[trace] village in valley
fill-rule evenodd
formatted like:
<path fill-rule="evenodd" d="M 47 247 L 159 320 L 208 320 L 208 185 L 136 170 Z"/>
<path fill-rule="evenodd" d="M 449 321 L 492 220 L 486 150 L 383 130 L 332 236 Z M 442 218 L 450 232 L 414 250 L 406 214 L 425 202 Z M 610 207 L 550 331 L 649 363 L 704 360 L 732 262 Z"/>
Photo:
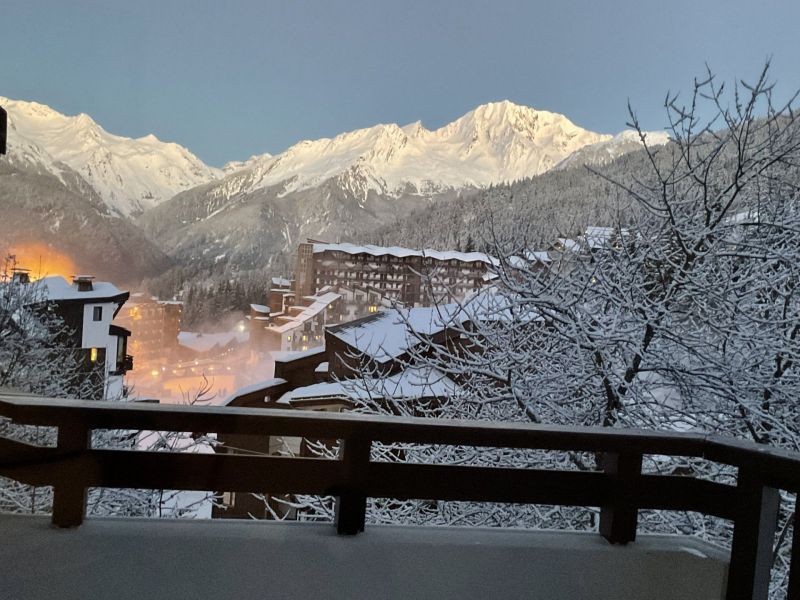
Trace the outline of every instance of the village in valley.
<path fill-rule="evenodd" d="M 424 362 L 424 340 L 456 350 L 468 340 L 460 334 L 476 319 L 498 319 L 496 281 L 499 277 L 558 268 L 568 270 L 574 261 L 590 261 L 595 253 L 619 247 L 620 236 L 612 227 L 590 227 L 577 239 L 558 238 L 548 249 L 500 259 L 480 252 L 443 251 L 308 241 L 297 246 L 294 273 L 287 277 L 272 277 L 265 289 L 264 304 L 250 304 L 250 312 L 229 331 L 213 332 L 183 331 L 181 327 L 182 301 L 121 290 L 112 282 L 97 281 L 90 275 L 65 276 L 41 272 L 45 267 L 71 263 L 49 253 L 35 274 L 11 255 L 12 265 L 6 286 L 28 286 L 35 290 L 32 302 L 49 305 L 71 329 L 67 348 L 78 355 L 75 365 L 80 375 L 96 382 L 94 400 L 323 411 L 353 410 L 365 397 L 375 401 L 410 403 L 412 414 L 425 415 L 424 406 L 432 402 L 443 406 L 459 393 L 459 383 Z M 226 503 L 207 501 L 215 517 L 268 516 L 264 504 L 242 495 L 236 505 L 226 493 Z M 278 439 L 250 448 L 253 452 L 310 454 L 302 439 Z M 212 444 L 215 451 L 227 452 L 226 438 L 222 435 Z M 237 440 L 230 445 L 239 448 L 253 442 Z"/>

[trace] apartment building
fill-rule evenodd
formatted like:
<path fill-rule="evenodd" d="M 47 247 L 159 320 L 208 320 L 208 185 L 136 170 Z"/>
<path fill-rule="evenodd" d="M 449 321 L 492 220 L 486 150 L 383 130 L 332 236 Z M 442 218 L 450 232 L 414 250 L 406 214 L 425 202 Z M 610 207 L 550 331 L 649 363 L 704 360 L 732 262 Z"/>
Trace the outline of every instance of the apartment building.
<path fill-rule="evenodd" d="M 130 350 L 137 358 L 138 367 L 149 369 L 154 365 L 160 366 L 173 360 L 177 351 L 183 303 L 179 301 L 165 301 L 141 292 L 132 294 L 131 299 L 123 306 L 116 321 L 132 332 Z"/>
<path fill-rule="evenodd" d="M 343 243 L 329 244 L 310 241 L 299 245 L 296 259 L 295 290 L 298 297 L 307 296 L 328 285 L 337 292 L 340 286 L 386 300 L 397 301 L 408 307 L 421 306 L 462 300 L 482 287 L 491 268 L 499 263 L 496 259 L 483 253 L 424 250 Z M 377 303 L 365 306 L 365 310 L 358 316 L 378 311 Z"/>

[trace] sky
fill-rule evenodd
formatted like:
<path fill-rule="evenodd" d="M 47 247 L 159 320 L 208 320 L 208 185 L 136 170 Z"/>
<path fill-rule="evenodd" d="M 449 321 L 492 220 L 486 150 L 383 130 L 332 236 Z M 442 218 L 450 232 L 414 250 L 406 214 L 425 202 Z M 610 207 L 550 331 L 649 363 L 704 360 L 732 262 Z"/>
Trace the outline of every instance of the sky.
<path fill-rule="evenodd" d="M 320 138 L 379 123 L 405 124 L 419 120 L 430 129 L 438 128 L 483 103 L 502 99 L 564 114 L 579 126 L 607 134 L 625 129 L 629 99 L 646 129 L 662 130 L 666 123 L 663 105 L 667 91 L 687 93 L 708 64 L 721 80 L 753 79 L 769 56 L 778 92 L 786 95 L 800 86 L 800 3 L 796 0 L 608 0 L 604 1 L 428 0 L 291 0 L 193 0 L 70 0 L 4 0 L 0 6 L 0 96 L 41 102 L 67 114 L 87 113 L 109 132 L 134 138 L 149 134 L 184 145 L 206 162 L 216 166 L 265 152 L 276 153 L 301 140 Z"/>

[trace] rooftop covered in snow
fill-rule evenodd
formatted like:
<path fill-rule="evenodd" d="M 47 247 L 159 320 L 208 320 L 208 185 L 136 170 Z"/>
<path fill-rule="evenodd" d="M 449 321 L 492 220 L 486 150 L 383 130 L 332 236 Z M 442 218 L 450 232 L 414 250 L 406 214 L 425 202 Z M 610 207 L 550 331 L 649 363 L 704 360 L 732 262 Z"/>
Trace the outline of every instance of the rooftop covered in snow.
<path fill-rule="evenodd" d="M 368 254 L 374 256 L 390 256 L 402 258 L 414 256 L 429 258 L 440 261 L 451 260 L 457 260 L 463 262 L 481 262 L 493 265 L 500 264 L 497 259 L 484 253 L 475 252 L 439 251 L 431 249 L 419 250 L 397 247 L 384 247 L 372 245 L 356 245 L 348 243 L 330 244 L 314 243 L 313 248 L 314 253 L 320 253 L 328 251 L 336 251 L 351 254 Z"/>
<path fill-rule="evenodd" d="M 62 276 L 48 276 L 36 282 L 41 285 L 45 298 L 52 301 L 80 301 L 84 300 L 124 302 L 128 299 L 129 293 L 121 290 L 110 282 L 96 281 L 91 281 L 91 288 L 85 291 L 79 290 L 77 283 L 70 283 Z"/>
<path fill-rule="evenodd" d="M 333 292 L 327 292 L 316 296 L 308 296 L 304 298 L 311 303 L 307 306 L 293 306 L 290 310 L 296 310 L 296 314 L 284 314 L 277 316 L 274 323 L 268 326 L 268 330 L 281 333 L 292 331 L 318 315 L 333 303 L 341 298 L 341 295 Z"/>
<path fill-rule="evenodd" d="M 462 323 L 466 319 L 466 315 L 458 304 L 448 304 L 432 307 L 419 307 L 407 309 L 393 308 L 346 323 L 329 327 L 325 330 L 328 334 L 339 339 L 351 347 L 379 362 L 386 362 L 397 358 L 418 342 L 414 334 L 430 336 L 442 331 L 447 327 Z"/>
<path fill-rule="evenodd" d="M 339 381 L 319 383 L 294 389 L 285 393 L 277 402 L 281 404 L 290 404 L 294 402 L 321 399 L 361 400 L 374 399 L 412 400 L 422 398 L 444 398 L 452 396 L 458 391 L 458 386 L 450 379 L 438 370 L 428 367 L 410 367 L 394 375 L 383 378 L 359 378 Z"/>

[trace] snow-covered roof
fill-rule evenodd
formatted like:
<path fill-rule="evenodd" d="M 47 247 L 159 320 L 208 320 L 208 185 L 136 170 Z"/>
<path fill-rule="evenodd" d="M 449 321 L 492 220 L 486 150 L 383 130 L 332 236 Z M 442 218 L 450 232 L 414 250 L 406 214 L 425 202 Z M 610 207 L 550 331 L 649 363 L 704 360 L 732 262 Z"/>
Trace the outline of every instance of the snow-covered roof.
<path fill-rule="evenodd" d="M 308 307 L 295 306 L 290 308 L 297 310 L 297 314 L 291 315 L 281 315 L 278 319 L 285 321 L 280 325 L 269 326 L 268 330 L 273 332 L 282 333 L 291 331 L 301 326 L 310 319 L 316 316 L 323 311 L 335 301 L 341 298 L 341 295 L 332 292 L 328 292 L 318 296 L 310 296 L 305 298 L 314 300 Z"/>
<path fill-rule="evenodd" d="M 304 351 L 280 351 L 272 352 L 271 355 L 276 362 L 290 362 L 299 359 L 323 353 L 325 352 L 325 345 L 317 346 Z"/>
<path fill-rule="evenodd" d="M 264 314 L 268 314 L 270 313 L 270 309 L 268 306 L 259 304 L 252 304 L 251 302 L 250 306 L 251 310 L 255 312 Z"/>
<path fill-rule="evenodd" d="M 456 303 L 431 307 L 420 307 L 408 309 L 400 309 L 394 308 L 349 322 L 326 328 L 327 333 L 339 339 L 351 347 L 379 362 L 385 362 L 399 357 L 418 342 L 410 330 L 422 335 L 432 335 L 452 325 L 463 322 L 465 315 Z"/>
<path fill-rule="evenodd" d="M 569 238 L 563 238 L 559 237 L 561 238 L 557 238 L 557 242 L 567 251 L 574 252 L 576 253 L 580 251 L 581 246 L 579 242 L 573 239 Z"/>
<path fill-rule="evenodd" d="M 534 262 L 549 263 L 553 261 L 547 251 L 537 251 L 527 250 L 524 255 L 527 260 Z"/>
<path fill-rule="evenodd" d="M 594 249 L 602 246 L 608 242 L 612 237 L 614 233 L 614 228 L 610 227 L 589 226 L 586 229 L 584 236 L 585 241 L 589 248 Z"/>
<path fill-rule="evenodd" d="M 453 396 L 458 390 L 458 386 L 441 372 L 431 367 L 410 367 L 392 376 L 378 379 L 356 379 L 319 383 L 294 389 L 283 395 L 277 402 L 284 404 L 300 400 L 327 399 L 358 399 L 381 398 L 406 399 Z"/>
<path fill-rule="evenodd" d="M 291 281 L 288 279 L 280 277 L 272 277 L 271 280 L 272 285 L 280 288 L 287 287 L 291 287 Z"/>
<path fill-rule="evenodd" d="M 509 256 L 506 260 L 511 267 L 522 269 L 529 267 L 533 263 L 537 263 L 548 264 L 552 262 L 549 253 L 545 251 L 536 251 L 526 250 L 522 256 L 515 255 Z M 494 275 L 496 278 L 496 273 L 491 273 L 491 272 L 484 275 L 484 281 L 489 281 L 495 277 L 486 278 L 487 275 Z"/>
<path fill-rule="evenodd" d="M 437 260 L 456 260 L 464 262 L 481 262 L 496 265 L 500 261 L 484 253 L 475 252 L 439 251 L 430 249 L 418 250 L 399 247 L 384 247 L 372 245 L 356 245 L 348 243 L 331 244 L 313 243 L 313 253 L 321 253 L 327 251 L 337 251 L 352 254 L 368 254 L 374 256 L 392 256 L 402 258 L 413 256 L 431 258 Z"/>
<path fill-rule="evenodd" d="M 493 286 L 479 291 L 466 300 L 462 306 L 462 319 L 475 322 L 500 321 L 532 322 L 542 320 L 541 315 L 524 303 L 519 303 L 510 293 Z"/>
<path fill-rule="evenodd" d="M 239 388 L 226 398 L 219 403 L 220 406 L 226 406 L 239 397 L 259 392 L 263 390 L 266 392 L 270 388 L 285 384 L 288 382 L 284 379 L 280 378 L 272 378 L 244 386 Z"/>
<path fill-rule="evenodd" d="M 179 345 L 189 348 L 198 352 L 205 352 L 217 346 L 222 348 L 234 342 L 243 343 L 249 340 L 249 332 L 232 331 L 217 333 L 204 333 L 185 331 L 181 331 L 178 335 L 178 341 Z"/>
<path fill-rule="evenodd" d="M 105 300 L 124 301 L 127 297 L 128 293 L 122 291 L 110 282 L 92 282 L 92 290 L 84 291 L 78 291 L 77 284 L 70 283 L 64 278 L 60 276 L 52 276 L 43 278 L 38 282 L 42 287 L 42 291 L 43 295 L 46 299 L 55 301 L 78 300 Z"/>
<path fill-rule="evenodd" d="M 618 230 L 613 227 L 590 226 L 586 228 L 583 238 L 587 247 L 591 250 L 597 249 L 607 245 L 619 231 L 619 235 L 624 238 L 629 235 L 629 229 L 623 228 Z"/>
<path fill-rule="evenodd" d="M 126 304 L 130 307 L 140 304 L 149 304 L 172 305 L 183 305 L 183 301 L 177 300 L 162 300 L 157 296 L 147 294 L 144 292 L 135 292 L 130 295 L 130 298 Z"/>

